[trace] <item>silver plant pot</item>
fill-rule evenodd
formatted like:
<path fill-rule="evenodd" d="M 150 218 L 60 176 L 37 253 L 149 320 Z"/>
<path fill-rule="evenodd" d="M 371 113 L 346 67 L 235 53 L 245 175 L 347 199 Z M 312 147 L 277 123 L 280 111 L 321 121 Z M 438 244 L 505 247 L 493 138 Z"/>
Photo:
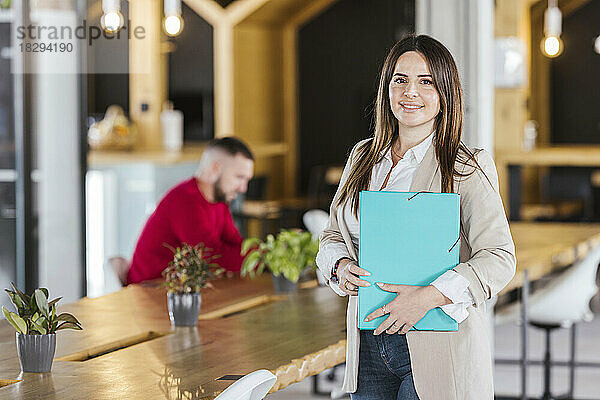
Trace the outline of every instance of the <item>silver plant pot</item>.
<path fill-rule="evenodd" d="M 275 293 L 289 293 L 297 291 L 297 282 L 293 282 L 289 280 L 282 274 L 278 276 L 272 275 L 273 284 Z"/>
<path fill-rule="evenodd" d="M 56 334 L 38 335 L 29 335 L 16 332 L 16 343 L 22 371 L 25 372 L 50 372 L 56 347 Z"/>
<path fill-rule="evenodd" d="M 178 293 L 167 293 L 169 315 L 172 326 L 197 326 L 201 303 L 201 293 L 188 293 L 184 294 Z"/>

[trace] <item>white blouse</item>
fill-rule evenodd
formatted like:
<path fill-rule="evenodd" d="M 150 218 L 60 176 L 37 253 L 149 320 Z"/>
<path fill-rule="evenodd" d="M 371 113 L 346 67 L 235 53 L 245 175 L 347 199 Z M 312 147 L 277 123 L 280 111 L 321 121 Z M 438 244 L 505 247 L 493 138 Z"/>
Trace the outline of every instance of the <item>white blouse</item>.
<path fill-rule="evenodd" d="M 433 140 L 433 133 L 424 140 L 424 141 L 408 150 L 402 159 L 393 167 L 391 147 L 384 151 L 383 158 L 374 166 L 371 177 L 369 190 L 375 191 L 384 190 L 389 191 L 408 192 L 418 168 Z M 442 294 L 452 301 L 452 304 L 441 306 L 443 311 L 459 323 L 468 317 L 467 307 L 473 300 L 468 288 L 470 282 L 465 278 L 454 271 L 449 270 L 434 281 L 432 283 Z M 359 222 L 352 212 L 350 200 L 345 205 L 343 211 L 343 217 L 349 231 L 357 255 L 359 253 Z M 320 249 L 326 252 L 329 259 L 334 260 L 348 256 L 344 245 L 339 246 L 336 244 Z M 392 169 L 386 186 L 381 188 L 389 172 L 391 167 Z"/>

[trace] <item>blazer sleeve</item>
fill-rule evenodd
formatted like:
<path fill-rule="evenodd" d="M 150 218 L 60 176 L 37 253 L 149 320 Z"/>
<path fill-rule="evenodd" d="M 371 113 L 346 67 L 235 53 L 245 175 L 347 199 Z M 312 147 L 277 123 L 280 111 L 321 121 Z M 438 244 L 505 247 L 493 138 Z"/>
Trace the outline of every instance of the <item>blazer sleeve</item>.
<path fill-rule="evenodd" d="M 478 169 L 471 175 L 460 180 L 458 190 L 461 196 L 461 229 L 468 246 L 471 250 L 470 258 L 456 266 L 454 270 L 470 281 L 469 289 L 472 295 L 475 307 L 495 295 L 510 282 L 516 272 L 516 261 L 514 244 L 499 192 L 498 177 L 494 162 L 490 154 L 486 150 L 481 150 L 476 153 L 476 159 L 483 171 Z"/>
<path fill-rule="evenodd" d="M 338 294 L 342 296 L 347 295 L 338 287 L 340 286 L 331 281 L 331 269 L 337 260 L 343 257 L 353 259 L 348 250 L 343 237 L 340 231 L 337 216 L 338 207 L 336 205 L 341 190 L 348 177 L 356 150 L 365 141 L 361 141 L 354 146 L 347 161 L 342 174 L 339 185 L 330 206 L 329 218 L 328 223 L 325 229 L 319 237 L 319 250 L 316 257 L 316 264 L 329 286 Z"/>

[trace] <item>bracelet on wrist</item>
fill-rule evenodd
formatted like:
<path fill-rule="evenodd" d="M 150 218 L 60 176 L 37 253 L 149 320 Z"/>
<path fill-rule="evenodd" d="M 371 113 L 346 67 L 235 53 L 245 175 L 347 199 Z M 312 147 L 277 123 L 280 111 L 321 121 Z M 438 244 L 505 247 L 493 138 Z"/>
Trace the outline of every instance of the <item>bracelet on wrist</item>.
<path fill-rule="evenodd" d="M 334 265 L 331 271 L 331 276 L 330 280 L 337 284 L 339 284 L 339 278 L 337 273 L 339 266 L 340 262 L 345 259 L 351 260 L 350 259 L 346 257 L 341 257 L 343 258 L 338 259 Z"/>

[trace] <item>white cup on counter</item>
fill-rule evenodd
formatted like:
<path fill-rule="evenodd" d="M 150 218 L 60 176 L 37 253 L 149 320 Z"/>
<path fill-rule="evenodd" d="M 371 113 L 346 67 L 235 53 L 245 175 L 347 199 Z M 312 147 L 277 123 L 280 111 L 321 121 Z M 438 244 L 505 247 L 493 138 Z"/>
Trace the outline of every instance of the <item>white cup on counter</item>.
<path fill-rule="evenodd" d="M 183 144 L 184 123 L 183 112 L 179 110 L 166 109 L 161 112 L 160 117 L 164 149 L 168 151 L 181 151 Z"/>

